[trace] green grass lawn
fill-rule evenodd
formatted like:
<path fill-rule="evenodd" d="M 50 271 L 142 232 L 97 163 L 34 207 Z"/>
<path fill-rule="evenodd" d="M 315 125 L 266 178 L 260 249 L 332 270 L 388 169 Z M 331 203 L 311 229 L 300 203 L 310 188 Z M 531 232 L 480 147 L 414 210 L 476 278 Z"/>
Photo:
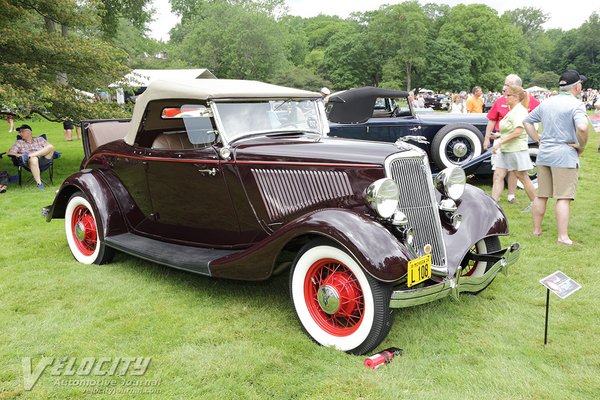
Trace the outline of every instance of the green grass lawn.
<path fill-rule="evenodd" d="M 178 271 L 118 253 L 112 263 L 105 266 L 86 266 L 75 262 L 65 241 L 63 219 L 46 223 L 39 211 L 51 203 L 61 181 L 78 169 L 82 156 L 81 141 L 64 142 L 62 124 L 28 120 L 35 134 L 44 133 L 63 155 L 55 164 L 55 184 L 40 192 L 33 184 L 10 184 L 8 192 L 0 195 L 0 399 L 22 398 L 45 399 L 97 398 L 258 399 L 598 399 L 600 392 L 600 305 L 600 254 L 598 243 L 600 232 L 599 203 L 600 155 L 596 151 L 598 135 L 594 133 L 584 154 L 577 201 L 572 204 L 571 237 L 584 246 L 569 248 L 556 246 L 556 225 L 550 200 L 542 237 L 531 237 L 531 215 L 519 212 L 528 203 L 524 191 L 518 192 L 518 205 L 501 202 L 508 216 L 512 233 L 502 244 L 518 241 L 522 246 L 521 260 L 505 275 L 499 275 L 490 287 L 477 296 L 463 295 L 459 302 L 448 299 L 396 312 L 394 327 L 380 348 L 394 346 L 404 348 L 404 355 L 374 371 L 363 367 L 364 358 L 317 346 L 301 331 L 288 295 L 287 275 L 262 284 L 217 280 Z M 78 363 L 89 357 L 148 357 L 152 360 L 144 376 L 66 376 L 48 367 L 30 392 L 24 389 L 23 358 L 32 357 L 34 369 L 43 357 L 76 357 Z M 550 296 L 549 345 L 543 346 L 546 291 L 538 280 L 560 269 L 584 287 L 565 300 Z M 90 395 L 82 385 L 114 380 L 114 394 Z M 14 140 L 4 124 L 0 132 L 0 152 L 6 151 Z M 7 157 L 0 159 L 0 168 L 16 173 Z M 473 183 L 490 193 L 490 181 L 482 180 Z M 148 392 L 124 392 L 136 386 Z"/>

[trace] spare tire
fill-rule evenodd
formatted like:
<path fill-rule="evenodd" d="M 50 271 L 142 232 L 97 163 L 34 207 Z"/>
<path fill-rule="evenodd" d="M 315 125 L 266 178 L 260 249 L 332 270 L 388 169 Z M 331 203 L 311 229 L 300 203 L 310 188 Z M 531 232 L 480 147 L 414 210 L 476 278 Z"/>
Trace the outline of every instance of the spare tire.
<path fill-rule="evenodd" d="M 465 123 L 454 123 L 445 126 L 439 130 L 432 140 L 431 147 L 431 155 L 432 159 L 438 168 L 443 169 L 451 166 L 460 165 L 482 154 L 483 135 L 475 126 Z"/>

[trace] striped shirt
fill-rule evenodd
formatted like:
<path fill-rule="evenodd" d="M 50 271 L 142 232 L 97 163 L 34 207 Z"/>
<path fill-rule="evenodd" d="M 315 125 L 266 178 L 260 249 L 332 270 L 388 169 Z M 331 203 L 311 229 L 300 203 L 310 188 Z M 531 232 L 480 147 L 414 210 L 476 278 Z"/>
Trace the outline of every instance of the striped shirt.
<path fill-rule="evenodd" d="M 10 149 L 9 152 L 16 154 L 28 154 L 36 151 L 41 149 L 45 147 L 49 144 L 44 138 L 40 137 L 33 137 L 32 143 L 28 143 L 27 141 L 23 140 L 17 140 L 14 144 Z"/>

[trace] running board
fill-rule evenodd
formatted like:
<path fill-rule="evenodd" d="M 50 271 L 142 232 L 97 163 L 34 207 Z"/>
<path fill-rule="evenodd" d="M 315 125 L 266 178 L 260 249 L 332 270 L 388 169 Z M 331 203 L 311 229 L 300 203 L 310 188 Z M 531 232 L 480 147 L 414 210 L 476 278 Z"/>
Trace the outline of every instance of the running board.
<path fill-rule="evenodd" d="M 224 250 L 193 247 L 163 242 L 130 233 L 117 235 L 108 237 L 104 240 L 107 246 L 142 259 L 179 269 L 209 276 L 211 276 L 210 263 L 214 260 L 239 252 L 239 250 Z"/>

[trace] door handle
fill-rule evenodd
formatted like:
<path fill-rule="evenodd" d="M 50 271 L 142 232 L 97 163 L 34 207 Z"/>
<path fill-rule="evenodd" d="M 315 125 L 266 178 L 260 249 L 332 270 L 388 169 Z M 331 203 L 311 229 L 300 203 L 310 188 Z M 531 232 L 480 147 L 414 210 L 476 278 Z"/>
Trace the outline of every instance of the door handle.
<path fill-rule="evenodd" d="M 211 168 L 213 169 L 199 169 L 198 171 L 201 173 L 207 173 L 212 176 L 216 176 L 217 172 L 216 168 Z"/>

